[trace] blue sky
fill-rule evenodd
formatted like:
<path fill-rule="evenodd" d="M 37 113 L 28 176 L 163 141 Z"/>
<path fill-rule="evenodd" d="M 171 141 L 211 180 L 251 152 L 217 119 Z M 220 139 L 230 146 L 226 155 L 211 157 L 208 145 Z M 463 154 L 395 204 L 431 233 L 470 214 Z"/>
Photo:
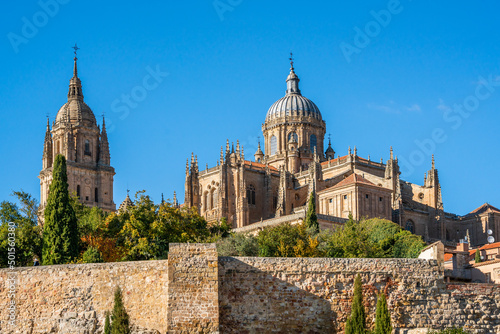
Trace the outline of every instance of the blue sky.
<path fill-rule="evenodd" d="M 12 190 L 24 189 L 39 198 L 39 182 L 46 115 L 53 121 L 58 110 L 65 102 L 69 80 L 72 75 L 72 47 L 77 41 L 79 48 L 79 72 L 86 101 L 98 118 L 104 113 L 107 119 L 112 163 L 116 170 L 114 190 L 117 205 L 125 198 L 127 186 L 133 192 L 144 188 L 157 202 L 163 192 L 170 199 L 175 189 L 183 200 L 185 162 L 194 150 L 202 167 L 215 165 L 226 139 L 244 144 L 246 157 L 253 157 L 268 108 L 285 93 L 289 52 L 293 50 L 302 93 L 319 105 L 336 153 L 346 154 L 349 146 L 357 146 L 359 156 L 388 159 L 391 144 L 400 159 L 403 179 L 420 185 L 431 164 L 431 154 L 435 154 L 446 211 L 464 214 L 487 202 L 500 207 L 498 168 L 500 81 L 498 18 L 500 4 L 492 0 L 479 2 L 425 1 L 250 1 L 246 0 L 188 1 L 47 1 L 12 1 L 0 15 L 0 109 L 2 116 L 0 150 L 2 158 L 0 185 L 0 200 L 8 199 Z M 167 73 L 131 107 L 125 107 L 121 96 L 140 91 L 144 78 L 152 71 Z"/>

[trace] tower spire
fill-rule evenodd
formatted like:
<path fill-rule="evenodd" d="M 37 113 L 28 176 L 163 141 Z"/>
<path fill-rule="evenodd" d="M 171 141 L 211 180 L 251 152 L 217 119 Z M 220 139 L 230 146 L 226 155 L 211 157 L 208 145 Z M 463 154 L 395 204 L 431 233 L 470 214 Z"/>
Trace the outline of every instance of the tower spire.
<path fill-rule="evenodd" d="M 73 47 L 74 51 L 74 63 L 73 76 L 70 80 L 68 96 L 68 100 L 76 99 L 83 100 L 82 88 L 80 79 L 78 78 L 77 67 L 77 50 L 79 50 L 75 42 L 75 46 Z"/>
<path fill-rule="evenodd" d="M 294 71 L 294 63 L 293 54 L 291 51 L 290 56 L 290 63 L 291 67 L 290 69 L 290 73 L 287 78 L 287 89 L 286 93 L 287 95 L 292 94 L 296 94 L 300 95 L 301 93 L 299 88 L 299 84 L 300 80 Z"/>

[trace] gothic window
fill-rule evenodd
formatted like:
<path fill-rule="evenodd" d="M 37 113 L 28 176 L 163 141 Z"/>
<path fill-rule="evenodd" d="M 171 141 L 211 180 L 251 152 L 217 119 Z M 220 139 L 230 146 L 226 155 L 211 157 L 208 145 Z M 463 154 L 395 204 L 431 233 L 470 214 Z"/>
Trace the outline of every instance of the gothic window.
<path fill-rule="evenodd" d="M 296 140 L 294 141 L 298 143 L 298 136 L 295 132 L 291 132 L 290 134 L 289 132 L 288 138 L 288 142 L 290 142 L 292 138 Z"/>
<path fill-rule="evenodd" d="M 96 203 L 99 202 L 98 197 L 98 188 L 95 188 L 95 201 Z"/>
<path fill-rule="evenodd" d="M 204 210 L 202 211 L 207 211 L 208 209 L 208 193 L 206 190 L 203 196 L 203 206 Z"/>
<path fill-rule="evenodd" d="M 80 198 L 80 185 L 77 185 L 77 191 L 76 189 L 77 195 L 77 197 Z"/>
<path fill-rule="evenodd" d="M 210 210 L 214 208 L 214 190 L 212 190 L 210 194 L 209 209 Z"/>
<path fill-rule="evenodd" d="M 276 136 L 272 135 L 274 136 L 271 137 L 270 144 L 271 142 L 270 147 L 271 150 L 270 155 L 275 155 L 277 152 L 277 140 Z"/>
<path fill-rule="evenodd" d="M 409 219 L 406 223 L 405 228 L 405 230 L 410 231 L 412 233 L 414 233 L 415 228 L 414 227 L 414 223 L 410 220 Z"/>
<path fill-rule="evenodd" d="M 247 189 L 247 196 L 248 204 L 253 205 L 257 204 L 256 203 L 255 188 L 253 185 L 249 185 Z"/>
<path fill-rule="evenodd" d="M 91 155 L 90 148 L 90 144 L 89 140 L 85 140 L 84 154 L 89 156 Z"/>
<path fill-rule="evenodd" d="M 310 137 L 310 148 L 311 152 L 313 152 L 315 147 L 317 146 L 317 139 L 316 135 L 312 134 Z"/>

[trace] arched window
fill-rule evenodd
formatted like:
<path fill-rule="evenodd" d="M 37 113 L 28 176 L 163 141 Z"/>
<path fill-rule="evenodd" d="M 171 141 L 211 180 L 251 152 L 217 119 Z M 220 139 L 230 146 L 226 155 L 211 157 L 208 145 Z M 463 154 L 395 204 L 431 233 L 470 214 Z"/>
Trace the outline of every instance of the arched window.
<path fill-rule="evenodd" d="M 317 139 L 316 135 L 312 134 L 310 137 L 310 148 L 311 152 L 314 152 L 314 149 L 317 145 Z"/>
<path fill-rule="evenodd" d="M 214 190 L 212 190 L 210 194 L 209 209 L 210 210 L 214 208 Z"/>
<path fill-rule="evenodd" d="M 248 204 L 253 205 L 257 204 L 256 203 L 255 187 L 252 185 L 251 185 L 247 187 L 247 196 Z"/>
<path fill-rule="evenodd" d="M 204 210 L 202 211 L 207 211 L 208 209 L 208 193 L 206 190 L 203 195 L 203 208 Z"/>
<path fill-rule="evenodd" d="M 89 140 L 85 140 L 84 153 L 85 155 L 89 155 L 89 156 L 91 155 L 90 148 L 90 144 Z"/>
<path fill-rule="evenodd" d="M 405 230 L 410 231 L 412 233 L 414 233 L 415 227 L 414 229 L 414 224 L 411 220 L 407 220 L 405 228 Z"/>
<path fill-rule="evenodd" d="M 95 201 L 96 203 L 99 202 L 98 193 L 98 188 L 95 188 Z"/>
<path fill-rule="evenodd" d="M 80 185 L 77 185 L 77 191 L 76 189 L 78 199 L 80 199 Z"/>
<path fill-rule="evenodd" d="M 270 143 L 270 151 L 271 149 L 270 155 L 275 155 L 277 152 L 277 140 L 276 136 L 273 135 L 271 138 Z"/>
<path fill-rule="evenodd" d="M 292 137 L 295 141 L 296 142 L 298 143 L 298 135 L 294 132 L 290 132 L 288 136 L 288 141 L 289 143 L 292 139 Z"/>

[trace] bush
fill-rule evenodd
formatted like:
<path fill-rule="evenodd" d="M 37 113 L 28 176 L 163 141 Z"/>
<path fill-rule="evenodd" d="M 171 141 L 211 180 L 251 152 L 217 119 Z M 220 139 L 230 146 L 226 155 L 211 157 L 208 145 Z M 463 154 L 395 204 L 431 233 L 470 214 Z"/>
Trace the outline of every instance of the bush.
<path fill-rule="evenodd" d="M 254 257 L 259 255 L 259 245 L 257 239 L 253 236 L 239 233 L 235 233 L 226 238 L 220 239 L 217 243 L 217 249 L 219 256 L 250 256 Z"/>
<path fill-rule="evenodd" d="M 83 254 L 82 258 L 82 262 L 85 263 L 100 263 L 104 262 L 101 253 L 97 248 L 91 246 L 87 248 L 87 249 Z"/>

